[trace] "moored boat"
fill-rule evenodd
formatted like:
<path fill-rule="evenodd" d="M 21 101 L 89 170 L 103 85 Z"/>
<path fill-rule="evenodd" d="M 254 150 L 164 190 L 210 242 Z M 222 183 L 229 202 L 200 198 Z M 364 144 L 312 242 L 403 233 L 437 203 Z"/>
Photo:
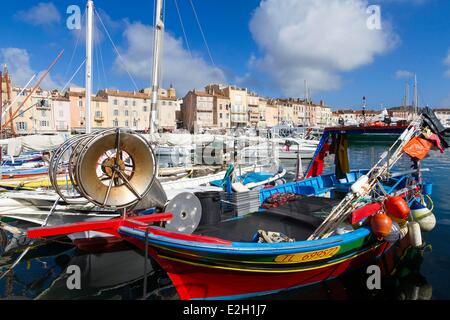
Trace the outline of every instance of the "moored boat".
<path fill-rule="evenodd" d="M 260 191 L 256 196 L 262 205 L 259 211 L 240 214 L 224 212 L 220 206 L 215 209 L 198 207 L 192 196 L 183 198 L 188 204 L 180 209 L 174 206 L 163 208 L 161 213 L 123 218 L 106 221 L 28 230 L 30 238 L 48 237 L 89 230 L 105 232 L 124 239 L 144 250 L 166 271 L 182 299 L 226 299 L 247 298 L 296 288 L 336 278 L 357 268 L 367 266 L 375 260 L 393 252 L 402 251 L 411 245 L 422 246 L 420 226 L 409 208 L 431 194 L 431 187 L 423 181 L 420 160 L 428 154 L 437 138 L 444 147 L 448 147 L 447 135 L 434 120 L 433 115 L 429 113 L 413 122 L 397 141 L 371 170 L 348 172 L 344 137 L 349 133 L 341 130 L 334 138 L 326 130 L 307 175 L 307 179 Z M 328 152 L 330 139 L 336 144 L 336 174 L 324 175 L 321 163 Z M 405 154 L 413 159 L 414 170 L 394 172 L 392 168 Z M 428 140 L 427 148 L 420 149 L 417 144 Z M 203 218 L 215 214 L 218 219 L 205 219 L 207 223 L 202 223 Z"/>

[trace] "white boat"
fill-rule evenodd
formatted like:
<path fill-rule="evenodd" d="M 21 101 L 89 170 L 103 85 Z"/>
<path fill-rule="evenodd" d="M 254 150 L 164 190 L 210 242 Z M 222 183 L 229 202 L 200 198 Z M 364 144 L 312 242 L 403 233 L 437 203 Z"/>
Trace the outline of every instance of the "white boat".
<path fill-rule="evenodd" d="M 245 148 L 241 151 L 241 158 L 248 159 L 265 159 L 273 157 L 277 159 L 298 159 L 299 157 L 302 159 L 313 159 L 317 146 L 317 142 L 312 140 L 285 139 L 287 140 L 274 140 L 274 142 L 265 142 Z"/>

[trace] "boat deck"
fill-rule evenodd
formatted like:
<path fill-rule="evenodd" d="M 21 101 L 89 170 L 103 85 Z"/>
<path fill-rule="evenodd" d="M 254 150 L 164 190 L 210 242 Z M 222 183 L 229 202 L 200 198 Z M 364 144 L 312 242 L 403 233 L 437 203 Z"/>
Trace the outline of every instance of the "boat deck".
<path fill-rule="evenodd" d="M 306 240 L 323 221 L 324 218 L 339 201 L 331 199 L 315 197 L 306 197 L 288 203 L 280 207 L 234 219 L 223 221 L 217 225 L 200 227 L 195 233 L 199 235 L 213 237 L 236 242 L 252 242 L 256 233 L 260 230 L 281 233 L 298 241 Z"/>

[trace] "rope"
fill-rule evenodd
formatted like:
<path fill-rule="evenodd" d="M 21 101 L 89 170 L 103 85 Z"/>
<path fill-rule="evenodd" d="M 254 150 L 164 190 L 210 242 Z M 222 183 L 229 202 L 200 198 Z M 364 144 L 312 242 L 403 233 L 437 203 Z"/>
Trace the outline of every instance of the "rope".
<path fill-rule="evenodd" d="M 209 57 L 214 68 L 216 68 L 216 66 L 213 58 L 208 44 L 202 27 L 200 22 L 194 5 L 192 1 L 193 0 L 189 0 L 190 3 L 193 10 L 194 14 L 195 17 L 201 33 L 202 37 L 208 53 Z"/>
<path fill-rule="evenodd" d="M 192 59 L 192 54 L 188 40 L 184 25 L 181 14 L 179 8 L 178 1 L 176 0 L 174 0 L 176 9 L 179 19 L 180 23 L 184 38 L 188 51 Z"/>
<path fill-rule="evenodd" d="M 67 66 L 66 71 L 64 75 L 64 78 L 66 78 L 70 68 L 71 67 L 77 50 L 79 45 L 79 41 L 81 36 L 81 30 L 82 29 L 78 30 L 78 33 L 76 42 L 75 47 L 72 53 L 71 57 L 69 61 L 68 68 Z M 85 10 L 81 19 L 81 22 L 83 22 L 86 14 L 86 10 Z"/>
<path fill-rule="evenodd" d="M 97 10 L 94 10 L 104 30 L 114 49 L 119 58 L 122 63 L 124 67 L 126 72 L 131 80 L 137 92 L 138 91 L 139 91 L 138 87 L 128 68 L 124 59 L 117 48 L 112 38 L 99 14 Z"/>

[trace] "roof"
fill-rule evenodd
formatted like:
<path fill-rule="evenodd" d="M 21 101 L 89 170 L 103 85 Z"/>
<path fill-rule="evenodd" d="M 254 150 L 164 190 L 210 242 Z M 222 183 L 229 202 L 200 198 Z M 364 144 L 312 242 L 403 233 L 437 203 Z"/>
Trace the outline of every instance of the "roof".
<path fill-rule="evenodd" d="M 110 89 L 106 89 L 104 90 L 99 90 L 98 95 L 106 97 L 108 96 L 119 97 L 127 98 L 146 99 L 150 99 L 150 95 L 140 92 L 132 91 L 134 92 L 115 90 Z"/>

